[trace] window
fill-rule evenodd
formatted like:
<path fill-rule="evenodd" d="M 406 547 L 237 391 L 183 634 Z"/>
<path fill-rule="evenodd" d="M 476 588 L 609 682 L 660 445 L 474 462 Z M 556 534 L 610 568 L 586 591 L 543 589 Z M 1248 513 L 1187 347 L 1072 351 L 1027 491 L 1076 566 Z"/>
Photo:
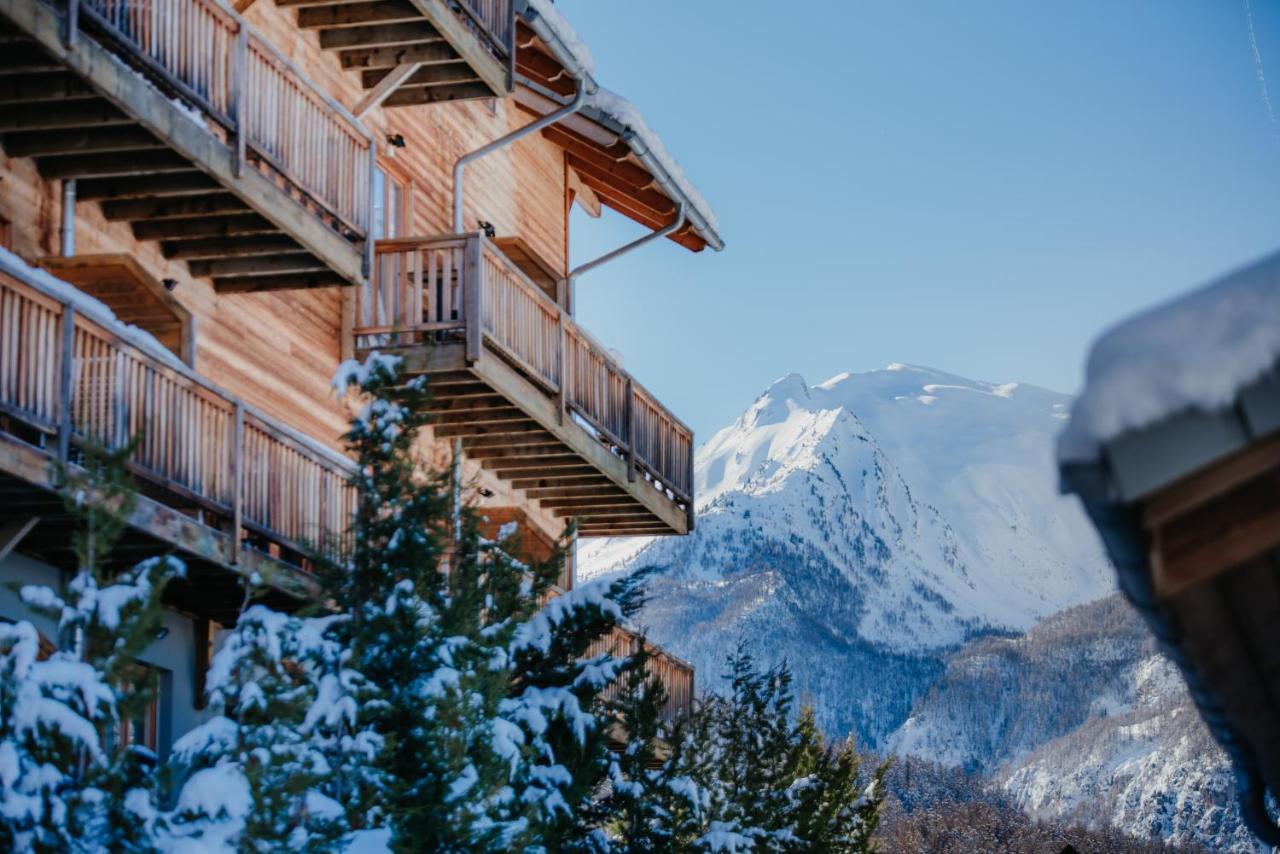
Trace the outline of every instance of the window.
<path fill-rule="evenodd" d="M 130 718 L 122 718 L 118 723 L 114 734 L 120 746 L 135 745 L 144 747 L 153 752 L 158 752 L 159 738 L 160 681 L 159 674 L 155 669 L 142 664 L 134 664 L 126 678 L 136 688 L 145 690 L 147 681 L 151 681 L 149 701 Z"/>
<path fill-rule="evenodd" d="M 404 236 L 407 207 L 407 183 L 382 166 L 375 169 L 373 189 L 373 213 L 372 232 L 376 238 L 392 238 Z"/>

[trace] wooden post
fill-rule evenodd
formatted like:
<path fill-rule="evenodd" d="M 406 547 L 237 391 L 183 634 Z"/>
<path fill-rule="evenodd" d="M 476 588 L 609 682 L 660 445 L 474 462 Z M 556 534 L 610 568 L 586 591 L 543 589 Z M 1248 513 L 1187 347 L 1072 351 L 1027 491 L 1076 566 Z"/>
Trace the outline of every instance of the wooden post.
<path fill-rule="evenodd" d="M 466 329 L 466 359 L 468 363 L 475 363 L 481 358 L 483 335 L 483 290 L 481 254 L 482 248 L 482 239 L 478 234 L 467 238 L 463 268 L 464 282 L 464 310 Z"/>
<path fill-rule="evenodd" d="M 243 174 L 247 153 L 247 112 L 244 107 L 247 90 L 248 50 L 248 29 L 241 21 L 238 30 L 233 61 L 233 74 L 232 117 L 236 138 L 236 157 L 234 169 L 235 177 L 240 178 Z"/>
<path fill-rule="evenodd" d="M 557 314 L 557 391 L 556 395 L 557 411 L 557 424 L 564 425 L 565 419 L 567 394 L 566 389 L 568 382 L 568 373 L 565 358 L 565 322 L 563 308 Z"/>
<path fill-rule="evenodd" d="M 198 619 L 193 622 L 194 640 L 194 662 L 193 707 L 197 710 L 202 710 L 206 708 L 206 686 L 207 674 L 212 657 L 213 625 L 209 619 Z"/>
<path fill-rule="evenodd" d="M 634 483 L 636 479 L 635 438 L 635 413 L 633 379 L 628 375 L 626 383 L 625 415 L 627 436 L 625 437 L 627 444 L 627 472 L 628 482 Z"/>
<path fill-rule="evenodd" d="M 228 562 L 233 565 L 238 563 L 243 529 L 244 455 L 244 410 L 243 403 L 236 401 L 234 413 L 234 433 L 232 449 L 232 478 L 233 500 L 231 552 Z"/>
<path fill-rule="evenodd" d="M 64 36 L 64 43 L 68 49 L 73 49 L 78 36 L 78 30 L 79 0 L 67 0 L 67 10 L 65 23 L 66 29 Z"/>
<path fill-rule="evenodd" d="M 64 465 L 68 462 L 71 437 L 73 428 L 72 407 L 72 387 L 75 337 L 74 339 L 76 311 L 72 305 L 66 305 L 62 314 L 62 331 L 59 398 L 60 409 L 59 416 L 58 449 L 58 461 Z"/>
<path fill-rule="evenodd" d="M 689 437 L 689 448 L 686 467 L 686 514 L 689 533 L 695 529 L 695 516 L 694 501 L 695 497 L 694 480 L 694 456 L 696 448 L 692 432 Z"/>

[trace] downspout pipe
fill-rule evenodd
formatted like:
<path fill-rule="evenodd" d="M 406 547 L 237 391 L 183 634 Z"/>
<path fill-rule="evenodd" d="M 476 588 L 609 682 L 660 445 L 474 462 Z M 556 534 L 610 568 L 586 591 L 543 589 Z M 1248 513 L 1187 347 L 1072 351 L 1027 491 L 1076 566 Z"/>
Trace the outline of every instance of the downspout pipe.
<path fill-rule="evenodd" d="M 455 163 L 453 170 L 453 225 L 454 233 L 464 232 L 464 173 L 467 165 L 524 137 L 548 127 L 577 112 L 585 104 L 587 92 L 583 81 L 579 78 L 574 99 L 568 104 L 459 158 Z"/>
<path fill-rule="evenodd" d="M 686 220 L 687 206 L 685 202 L 680 201 L 674 221 L 663 227 L 581 265 L 572 270 L 568 276 L 568 281 L 572 283 L 579 275 L 597 268 L 626 254 L 652 241 L 666 237 L 678 230 L 683 226 Z"/>
<path fill-rule="evenodd" d="M 75 212 L 77 197 L 77 184 L 76 179 L 64 179 L 62 183 L 61 234 L 61 256 L 66 257 L 71 257 L 75 255 Z"/>

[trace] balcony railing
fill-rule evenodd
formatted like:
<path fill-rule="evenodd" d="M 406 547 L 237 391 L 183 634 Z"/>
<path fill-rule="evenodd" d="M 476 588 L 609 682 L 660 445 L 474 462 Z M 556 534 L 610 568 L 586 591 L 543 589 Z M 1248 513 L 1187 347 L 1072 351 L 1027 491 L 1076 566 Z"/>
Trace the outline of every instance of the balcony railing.
<path fill-rule="evenodd" d="M 508 60 L 514 56 L 514 34 L 515 30 L 514 7 L 512 0 L 448 0 L 450 6 L 458 12 L 469 26 L 479 37 L 487 49 L 499 59 Z"/>
<path fill-rule="evenodd" d="M 78 27 L 99 33 L 139 64 L 145 73 L 195 108 L 201 118 L 222 127 L 235 148 L 240 169 L 250 160 L 272 171 L 335 217 L 355 237 L 364 238 L 371 219 L 371 172 L 376 154 L 371 135 L 345 108 L 310 82 L 305 75 L 220 0 L 69 0 L 68 29 L 74 39 Z"/>
<path fill-rule="evenodd" d="M 695 684 L 693 666 L 651 644 L 646 644 L 648 655 L 645 674 L 650 678 L 657 678 L 663 686 L 667 695 L 662 714 L 669 723 L 687 715 L 693 708 Z M 593 642 L 586 653 L 587 658 L 607 654 L 619 657 L 627 657 L 639 651 L 642 639 L 638 634 L 618 626 L 611 634 Z M 620 687 L 615 683 L 601 693 L 601 698 L 606 701 L 616 700 Z"/>
<path fill-rule="evenodd" d="M 9 270 L 13 277 L 0 273 L 0 411 L 45 437 L 63 461 L 75 459 L 75 444 L 90 440 L 113 448 L 137 441 L 130 467 L 138 478 L 179 505 L 198 507 L 232 533 L 232 543 L 240 543 L 243 530 L 301 554 L 344 551 L 356 498 L 349 479 L 355 464 L 221 391 L 166 354 L 163 348 L 129 339 L 127 330 L 96 321 L 34 275 L 18 280 L 19 270 Z"/>
<path fill-rule="evenodd" d="M 689 505 L 692 494 L 693 433 L 626 372 L 613 357 L 482 234 L 377 241 L 373 277 L 358 293 L 354 334 L 356 348 L 428 346 L 432 344 L 465 341 L 469 359 L 478 359 L 482 346 L 498 354 L 579 419 L 580 423 L 627 460 L 629 470 L 642 474 L 677 501 Z"/>

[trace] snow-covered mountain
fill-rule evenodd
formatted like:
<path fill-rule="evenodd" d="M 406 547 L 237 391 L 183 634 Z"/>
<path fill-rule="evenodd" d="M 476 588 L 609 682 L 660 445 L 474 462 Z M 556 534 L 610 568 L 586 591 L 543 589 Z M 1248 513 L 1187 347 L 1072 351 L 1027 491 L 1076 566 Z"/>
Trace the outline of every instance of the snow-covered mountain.
<path fill-rule="evenodd" d="M 813 387 L 793 373 L 770 386 L 733 424 L 717 433 L 698 452 L 694 478 L 699 498 L 696 533 L 686 538 L 614 541 L 582 546 L 579 557 L 584 577 L 651 564 L 662 567 L 643 618 L 655 640 L 698 665 L 703 686 L 713 685 L 726 651 L 743 636 L 768 658 L 787 656 L 796 668 L 798 689 L 814 701 L 824 723 L 876 743 L 901 723 L 914 700 L 940 671 L 939 654 L 980 633 L 1022 631 L 1052 612 L 1109 594 L 1113 581 L 1095 535 L 1075 504 L 1057 494 L 1052 446 L 1069 401 L 1066 396 L 1031 386 L 977 382 L 926 368 L 895 364 L 881 371 L 840 375 Z"/>
<path fill-rule="evenodd" d="M 1176 669 L 1160 655 L 1143 623 L 1114 592 L 1113 575 L 1092 529 L 1073 500 L 1058 496 L 1053 448 L 1070 399 L 1027 385 L 977 382 L 925 368 L 896 364 L 878 372 L 840 375 L 813 387 L 794 374 L 778 381 L 698 451 L 695 473 L 699 500 L 696 532 L 687 538 L 602 541 L 580 547 L 580 571 L 585 577 L 656 565 L 642 622 L 656 641 L 697 665 L 699 686 L 715 690 L 725 655 L 741 638 L 765 661 L 790 660 L 799 694 L 813 705 L 828 732 L 855 732 L 865 746 L 978 772 L 1029 815 L 1071 824 L 1109 824 L 1141 838 L 1244 851 L 1254 849 L 1233 805 L 1231 771 L 1192 707 Z"/>
<path fill-rule="evenodd" d="M 1142 839 L 1240 852 L 1267 851 L 1245 829 L 1236 806 L 1233 774 L 1226 756 L 1214 742 L 1193 705 L 1175 665 L 1162 655 L 1139 615 L 1118 595 L 1054 615 L 1018 638 L 978 638 L 947 657 L 945 671 L 888 741 L 890 752 L 934 760 L 990 775 L 1008 799 L 1033 817 L 1093 827 L 1109 824 Z"/>

